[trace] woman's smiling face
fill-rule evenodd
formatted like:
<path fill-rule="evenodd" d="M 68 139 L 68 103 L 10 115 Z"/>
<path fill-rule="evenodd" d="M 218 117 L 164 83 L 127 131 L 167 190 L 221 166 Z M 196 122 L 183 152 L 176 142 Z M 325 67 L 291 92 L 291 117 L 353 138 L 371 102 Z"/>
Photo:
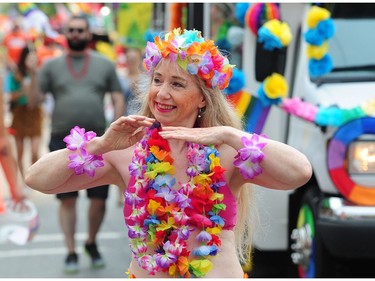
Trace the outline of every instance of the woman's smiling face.
<path fill-rule="evenodd" d="M 202 93 L 194 76 L 189 74 L 178 66 L 177 63 L 173 62 L 168 59 L 163 59 L 155 69 L 148 98 L 150 109 L 156 119 L 164 126 L 178 126 L 193 127 L 194 125 L 200 108 L 205 107 L 205 101 Z"/>

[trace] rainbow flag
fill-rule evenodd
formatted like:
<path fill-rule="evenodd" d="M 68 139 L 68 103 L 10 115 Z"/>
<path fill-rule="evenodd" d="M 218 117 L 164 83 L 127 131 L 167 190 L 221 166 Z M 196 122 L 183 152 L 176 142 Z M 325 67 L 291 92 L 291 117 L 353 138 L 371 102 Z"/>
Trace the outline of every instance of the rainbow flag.
<path fill-rule="evenodd" d="M 233 105 L 236 109 L 237 114 L 242 118 L 244 126 L 244 131 L 252 133 L 261 134 L 266 120 L 268 116 L 271 106 L 265 106 L 262 104 L 260 99 L 243 90 L 238 91 L 240 92 L 226 96 L 228 101 Z"/>

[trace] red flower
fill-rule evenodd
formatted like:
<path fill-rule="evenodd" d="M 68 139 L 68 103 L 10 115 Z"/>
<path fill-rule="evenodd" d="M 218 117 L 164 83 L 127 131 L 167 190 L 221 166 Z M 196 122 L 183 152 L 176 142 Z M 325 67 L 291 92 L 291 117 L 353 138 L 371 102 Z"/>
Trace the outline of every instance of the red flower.
<path fill-rule="evenodd" d="M 211 234 L 212 238 L 212 239 L 206 244 L 210 246 L 213 245 L 221 246 L 221 242 L 220 238 L 216 235 L 215 234 Z"/>
<path fill-rule="evenodd" d="M 147 192 L 148 201 L 152 199 L 153 200 L 161 204 L 165 202 L 164 201 L 163 198 L 159 197 L 157 197 L 155 196 L 157 192 L 155 189 L 149 189 Z"/>
<path fill-rule="evenodd" d="M 157 231 L 155 234 L 155 236 L 156 238 L 154 243 L 157 244 L 161 243 L 165 240 L 166 234 L 166 232 L 164 231 Z"/>
<path fill-rule="evenodd" d="M 212 181 L 215 182 L 220 182 L 224 180 L 223 177 L 224 179 L 223 173 L 224 175 L 225 169 L 220 166 L 216 166 L 215 168 L 214 166 L 213 172 L 214 172 L 212 176 L 211 177 Z"/>
<path fill-rule="evenodd" d="M 209 212 L 207 211 L 211 210 L 214 203 L 212 200 L 202 199 L 198 197 L 191 197 L 191 204 L 195 211 L 196 209 L 197 213 L 202 213 L 205 211 Z"/>
<path fill-rule="evenodd" d="M 192 215 L 189 220 L 191 224 L 196 226 L 199 227 L 211 227 L 213 223 L 212 222 L 210 219 L 203 215 L 199 214 L 195 213 L 197 214 Z"/>
<path fill-rule="evenodd" d="M 149 147 L 153 146 L 157 146 L 160 147 L 161 150 L 170 151 L 170 148 L 167 140 L 163 139 L 160 135 L 157 129 L 154 129 L 148 142 Z"/>

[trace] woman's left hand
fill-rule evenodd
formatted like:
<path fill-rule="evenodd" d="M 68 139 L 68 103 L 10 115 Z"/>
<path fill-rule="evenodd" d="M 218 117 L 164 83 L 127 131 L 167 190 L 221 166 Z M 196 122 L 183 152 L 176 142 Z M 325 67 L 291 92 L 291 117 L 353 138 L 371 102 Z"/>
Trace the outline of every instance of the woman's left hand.
<path fill-rule="evenodd" d="M 230 130 L 230 127 L 224 126 L 215 126 L 217 127 L 199 128 L 177 127 L 162 127 L 162 129 L 159 133 L 163 138 L 168 139 L 174 139 L 183 140 L 196 143 L 207 145 L 219 145 L 225 143 L 225 135 L 227 130 Z"/>

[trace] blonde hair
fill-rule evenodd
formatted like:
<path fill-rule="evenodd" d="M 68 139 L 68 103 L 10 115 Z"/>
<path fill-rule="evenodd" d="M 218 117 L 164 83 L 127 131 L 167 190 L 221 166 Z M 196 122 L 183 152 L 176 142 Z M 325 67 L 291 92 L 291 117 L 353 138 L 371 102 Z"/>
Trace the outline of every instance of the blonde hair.
<path fill-rule="evenodd" d="M 254 193 L 254 188 L 252 184 L 246 184 L 241 187 L 238 201 L 237 220 L 236 227 L 234 228 L 236 243 L 236 248 L 239 260 L 244 265 L 248 263 L 251 256 L 252 248 L 253 233 L 256 211 L 253 191 Z M 195 75 L 192 75 L 198 84 L 206 101 L 206 105 L 199 122 L 199 127 L 230 126 L 238 129 L 242 129 L 243 125 L 242 121 L 237 114 L 235 109 L 227 100 L 221 90 L 217 88 L 212 89 L 206 87 L 205 82 L 199 77 Z M 140 82 L 137 86 L 137 92 L 136 97 L 139 108 L 139 114 L 149 117 L 154 117 L 150 109 L 148 102 L 148 94 L 153 78 L 148 75 L 142 75 Z"/>

